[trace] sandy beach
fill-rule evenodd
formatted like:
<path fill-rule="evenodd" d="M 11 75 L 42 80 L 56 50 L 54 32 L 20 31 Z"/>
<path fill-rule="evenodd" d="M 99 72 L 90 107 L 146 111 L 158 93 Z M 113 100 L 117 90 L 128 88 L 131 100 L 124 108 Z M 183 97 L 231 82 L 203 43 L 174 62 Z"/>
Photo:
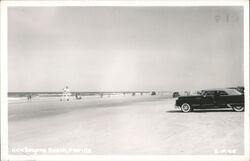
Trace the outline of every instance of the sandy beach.
<path fill-rule="evenodd" d="M 234 112 L 230 109 L 210 110 L 199 110 L 189 113 L 184 113 L 174 108 L 175 99 L 164 96 L 136 96 L 93 98 L 83 98 L 82 100 L 62 101 L 56 100 L 21 102 L 9 103 L 9 143 L 10 153 L 15 154 L 29 154 L 27 153 L 14 153 L 13 149 L 21 148 L 46 149 L 50 148 L 54 149 L 67 148 L 86 149 L 78 153 L 90 155 L 101 154 L 121 154 L 128 155 L 132 154 L 173 155 L 195 155 L 234 154 L 239 155 L 244 153 L 244 139 L 243 135 L 244 125 L 244 112 Z M 49 154 L 42 152 L 38 154 Z M 56 154 L 56 152 L 51 152 L 50 154 Z M 58 154 L 68 154 L 62 152 Z"/>

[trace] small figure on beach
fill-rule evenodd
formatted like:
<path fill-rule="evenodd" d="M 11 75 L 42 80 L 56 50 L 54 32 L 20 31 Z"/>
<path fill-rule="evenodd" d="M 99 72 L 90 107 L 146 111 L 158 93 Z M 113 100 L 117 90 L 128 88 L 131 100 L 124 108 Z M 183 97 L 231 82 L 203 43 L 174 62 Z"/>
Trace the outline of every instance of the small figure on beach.
<path fill-rule="evenodd" d="M 67 85 L 64 89 L 63 87 L 63 99 L 62 97 L 61 101 L 64 100 L 65 100 L 69 101 L 69 97 L 70 91 Z"/>
<path fill-rule="evenodd" d="M 27 98 L 28 101 L 32 99 L 32 96 L 30 95 L 28 95 Z"/>

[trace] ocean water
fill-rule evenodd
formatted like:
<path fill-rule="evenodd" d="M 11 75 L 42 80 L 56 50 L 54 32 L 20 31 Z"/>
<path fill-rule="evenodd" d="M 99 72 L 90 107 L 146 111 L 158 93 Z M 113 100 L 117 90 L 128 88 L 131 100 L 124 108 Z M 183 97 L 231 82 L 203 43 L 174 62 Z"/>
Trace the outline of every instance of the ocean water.
<path fill-rule="evenodd" d="M 9 92 L 8 95 L 8 102 L 11 103 L 17 103 L 35 101 L 61 101 L 66 98 L 61 96 L 63 96 L 63 92 Z M 85 99 L 83 100 L 90 99 L 96 99 L 114 97 L 118 97 L 118 98 L 126 96 L 130 97 L 137 96 L 146 96 L 146 97 L 151 95 L 151 92 L 145 91 L 147 92 L 137 92 L 139 91 L 133 92 L 123 92 L 125 91 L 119 92 L 120 91 L 116 92 L 70 92 L 69 97 L 67 97 L 71 100 L 77 100 L 76 93 L 80 100 L 81 99 Z M 172 97 L 172 93 L 170 92 L 157 92 L 156 96 L 157 95 L 164 95 L 165 99 L 167 97 Z M 30 95 L 32 97 L 29 99 Z"/>
<path fill-rule="evenodd" d="M 8 96 L 9 98 L 18 97 L 29 97 L 27 96 L 36 97 L 58 97 L 62 96 L 63 92 L 8 92 Z M 77 95 L 82 96 L 92 96 L 99 95 L 103 94 L 103 92 L 70 92 L 70 94 L 75 96 L 76 94 L 77 93 Z"/>
<path fill-rule="evenodd" d="M 77 94 L 79 96 L 93 96 L 110 95 L 141 95 L 150 94 L 151 92 L 146 91 L 140 92 L 136 91 L 128 92 L 123 92 L 117 91 L 119 92 L 70 92 L 71 95 L 74 96 Z M 8 92 L 8 96 L 9 98 L 18 97 L 29 97 L 27 96 L 36 97 L 58 97 L 62 96 L 63 93 L 61 92 Z"/>
<path fill-rule="evenodd" d="M 8 97 L 24 97 L 31 96 L 33 97 L 38 96 L 42 96 L 40 97 L 44 96 L 48 96 L 52 97 L 55 96 L 59 96 L 63 93 L 61 92 L 8 92 Z"/>

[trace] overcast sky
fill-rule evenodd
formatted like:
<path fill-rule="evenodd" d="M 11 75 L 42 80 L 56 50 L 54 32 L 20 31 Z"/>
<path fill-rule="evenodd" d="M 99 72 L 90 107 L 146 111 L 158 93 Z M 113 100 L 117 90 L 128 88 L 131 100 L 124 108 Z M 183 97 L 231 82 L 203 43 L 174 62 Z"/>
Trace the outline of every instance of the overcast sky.
<path fill-rule="evenodd" d="M 8 59 L 9 91 L 60 91 L 66 84 L 74 91 L 96 91 L 161 90 L 194 90 L 207 88 L 224 87 L 243 85 L 243 11 L 241 7 L 11 7 L 8 12 L 9 46 Z"/>

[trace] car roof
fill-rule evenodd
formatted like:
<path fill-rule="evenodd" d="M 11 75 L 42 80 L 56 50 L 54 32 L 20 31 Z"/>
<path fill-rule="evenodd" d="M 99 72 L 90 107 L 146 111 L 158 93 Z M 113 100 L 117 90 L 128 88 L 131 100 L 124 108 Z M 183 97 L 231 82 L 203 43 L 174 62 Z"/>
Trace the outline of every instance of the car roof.
<path fill-rule="evenodd" d="M 203 91 L 223 91 L 229 93 L 240 94 L 240 92 L 239 91 L 235 89 L 221 88 L 214 88 L 216 89 L 212 89 L 202 90 Z"/>
<path fill-rule="evenodd" d="M 213 89 L 206 89 L 201 91 L 225 91 L 227 89 L 223 88 L 215 88 Z"/>

